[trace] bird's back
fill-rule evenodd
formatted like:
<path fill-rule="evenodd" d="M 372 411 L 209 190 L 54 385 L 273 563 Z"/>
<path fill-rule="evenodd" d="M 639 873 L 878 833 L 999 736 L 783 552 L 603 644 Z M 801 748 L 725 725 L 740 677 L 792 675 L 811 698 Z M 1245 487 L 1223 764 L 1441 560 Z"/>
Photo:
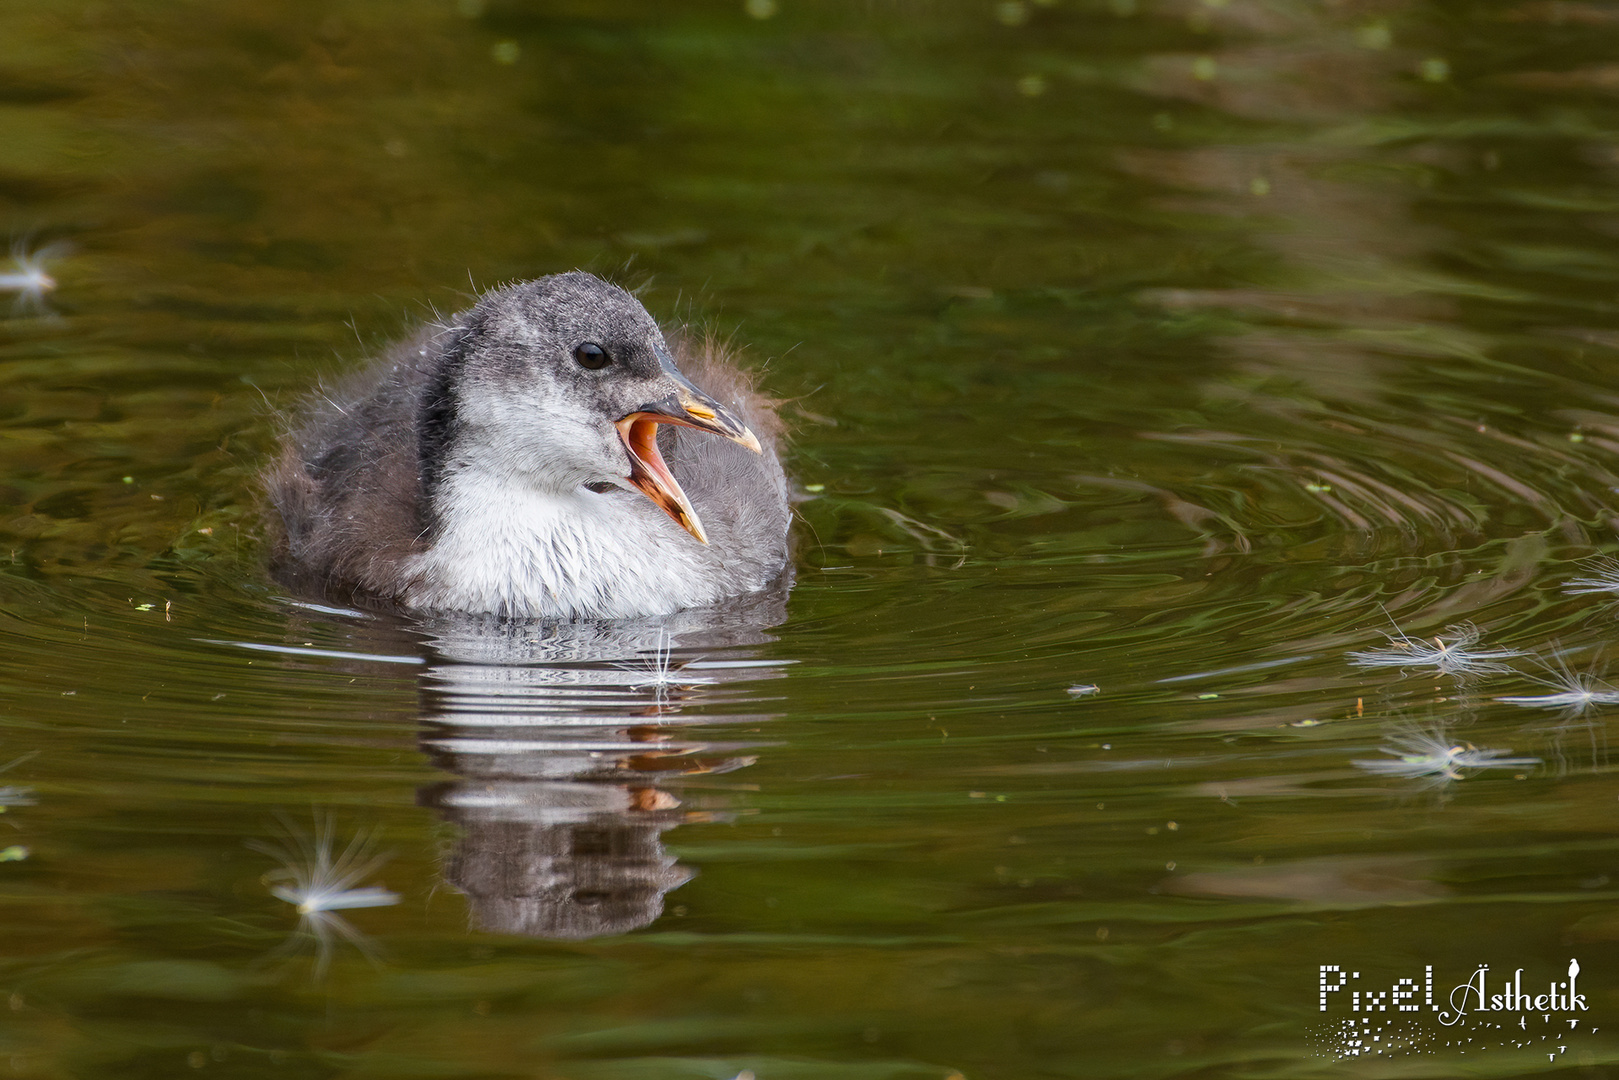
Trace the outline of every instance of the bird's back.
<path fill-rule="evenodd" d="M 423 512 L 416 424 L 422 397 L 430 382 L 434 332 L 425 330 L 418 339 L 395 346 L 380 361 L 322 389 L 309 403 L 299 424 L 287 435 L 281 455 L 265 479 L 269 497 L 283 524 L 272 551 L 272 568 L 284 581 L 308 588 L 390 595 L 389 583 L 402 565 L 422 549 Z"/>

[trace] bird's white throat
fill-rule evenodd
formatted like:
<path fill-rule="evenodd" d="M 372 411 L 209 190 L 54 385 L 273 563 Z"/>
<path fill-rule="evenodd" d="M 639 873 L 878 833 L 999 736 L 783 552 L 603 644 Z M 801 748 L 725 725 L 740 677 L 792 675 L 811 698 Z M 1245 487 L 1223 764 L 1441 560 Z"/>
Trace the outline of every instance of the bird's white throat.
<path fill-rule="evenodd" d="M 711 565 L 713 554 L 639 494 L 616 490 L 600 494 L 581 487 L 565 491 L 546 490 L 509 475 L 498 476 L 475 467 L 458 469 L 443 478 L 435 499 L 437 526 L 433 546 L 412 560 L 411 583 L 403 598 L 410 606 L 429 609 L 480 610 L 526 618 L 631 617 L 662 614 L 719 600 Z"/>

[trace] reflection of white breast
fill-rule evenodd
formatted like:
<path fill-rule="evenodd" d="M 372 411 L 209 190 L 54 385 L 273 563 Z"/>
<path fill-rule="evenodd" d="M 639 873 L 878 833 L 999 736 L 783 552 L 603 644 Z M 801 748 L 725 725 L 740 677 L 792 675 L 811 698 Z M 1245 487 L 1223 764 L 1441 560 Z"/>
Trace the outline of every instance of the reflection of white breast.
<path fill-rule="evenodd" d="M 476 924 L 495 931 L 558 939 L 581 939 L 626 932 L 657 920 L 667 894 L 694 874 L 665 849 L 661 834 L 689 820 L 711 820 L 717 812 L 714 776 L 753 764 L 742 743 L 712 741 L 691 724 L 745 726 L 750 736 L 772 718 L 739 711 L 758 699 L 756 681 L 780 677 L 785 660 L 736 655 L 735 646 L 761 639 L 757 626 L 725 624 L 718 611 L 686 609 L 659 620 L 544 623 L 453 616 L 436 626 L 429 645 L 441 660 L 425 671 L 422 749 L 453 778 L 424 790 L 420 797 L 461 830 L 445 865 L 445 880 L 466 895 Z M 702 809 L 689 806 L 682 782 L 705 786 Z M 703 644 L 676 644 L 681 636 Z"/>

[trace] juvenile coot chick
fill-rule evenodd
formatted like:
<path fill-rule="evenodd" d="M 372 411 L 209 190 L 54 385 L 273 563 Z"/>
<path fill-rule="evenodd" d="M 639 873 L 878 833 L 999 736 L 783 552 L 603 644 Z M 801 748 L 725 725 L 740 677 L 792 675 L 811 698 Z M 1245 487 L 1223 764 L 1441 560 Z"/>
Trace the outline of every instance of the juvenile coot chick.
<path fill-rule="evenodd" d="M 684 358 L 697 384 L 681 373 L 656 323 L 632 295 L 587 273 L 573 271 L 489 292 L 445 326 L 428 328 L 325 397 L 293 433 L 265 483 L 285 527 L 272 557 L 279 574 L 296 585 L 397 602 L 409 608 L 544 618 L 638 617 L 704 605 L 765 588 L 785 572 L 789 515 L 786 483 L 776 452 L 778 422 L 767 402 L 711 347 Z"/>

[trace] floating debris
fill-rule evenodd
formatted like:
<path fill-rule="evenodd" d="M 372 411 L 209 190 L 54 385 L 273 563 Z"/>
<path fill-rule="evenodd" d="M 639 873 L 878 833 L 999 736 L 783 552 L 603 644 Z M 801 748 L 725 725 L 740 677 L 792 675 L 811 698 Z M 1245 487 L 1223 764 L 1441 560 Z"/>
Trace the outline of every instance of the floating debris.
<path fill-rule="evenodd" d="M 1525 673 L 1527 678 L 1555 692 L 1542 695 L 1497 697 L 1497 701 L 1519 706 L 1558 709 L 1570 716 L 1579 715 L 1596 706 L 1619 704 L 1619 689 L 1602 679 L 1602 668 L 1593 668 L 1583 672 L 1574 672 L 1562 655 L 1554 654 L 1556 667 L 1536 655 L 1533 659 L 1546 671 L 1545 677 Z"/>
<path fill-rule="evenodd" d="M 1394 745 L 1378 747 L 1381 752 L 1393 756 L 1389 759 L 1353 760 L 1352 764 L 1374 774 L 1440 782 L 1465 779 L 1463 770 L 1480 770 L 1494 768 L 1520 768 L 1541 764 L 1540 759 L 1531 757 L 1509 758 L 1510 749 L 1481 749 L 1469 743 L 1459 743 L 1450 739 L 1441 725 L 1430 730 L 1410 729 L 1389 738 Z"/>
<path fill-rule="evenodd" d="M 1076 684 L 1067 688 L 1067 693 L 1075 697 L 1084 697 L 1094 695 L 1100 692 L 1099 686 L 1094 684 Z"/>
<path fill-rule="evenodd" d="M 659 644 L 647 660 L 614 663 L 614 667 L 632 674 L 627 684 L 634 687 L 652 687 L 660 696 L 669 689 L 685 689 L 712 682 L 712 678 L 689 673 L 685 670 L 687 663 L 676 664 L 672 658 L 672 644 L 666 631 L 660 631 Z"/>
<path fill-rule="evenodd" d="M 376 871 L 390 856 L 375 853 L 378 832 L 357 832 L 340 854 L 334 855 L 333 823 L 329 817 L 317 817 L 315 834 L 312 838 L 285 820 L 282 841 L 248 841 L 247 846 L 280 861 L 282 866 L 263 875 L 272 895 L 294 906 L 300 919 L 285 951 L 296 951 L 304 939 L 312 939 L 316 956 L 314 978 L 322 977 L 328 967 L 337 937 L 347 940 L 369 958 L 375 954 L 367 938 L 335 911 L 393 905 L 400 901 L 400 895 L 378 886 L 355 887 Z"/>
<path fill-rule="evenodd" d="M 16 806 L 31 806 L 37 803 L 32 789 L 21 786 L 0 786 L 0 813 L 4 813 L 8 808 Z M 38 755 L 40 751 L 31 751 L 20 756 L 0 767 L 0 774 Z"/>
<path fill-rule="evenodd" d="M 1507 648 L 1478 648 L 1483 633 L 1471 621 L 1448 625 L 1443 633 L 1430 638 L 1411 638 L 1396 626 L 1394 634 L 1385 634 L 1390 644 L 1379 648 L 1351 652 L 1347 655 L 1355 665 L 1362 667 L 1386 667 L 1403 669 L 1430 668 L 1440 674 L 1462 677 L 1511 671 L 1511 667 L 1499 661 L 1524 655 L 1522 650 Z"/>
<path fill-rule="evenodd" d="M 1565 583 L 1564 592 L 1573 595 L 1603 593 L 1619 596 L 1619 560 L 1611 558 L 1592 559 L 1586 566 L 1589 576 L 1579 577 Z"/>
<path fill-rule="evenodd" d="M 57 281 L 46 271 L 45 262 L 66 252 L 65 245 L 53 244 L 30 253 L 19 244 L 12 247 L 13 271 L 0 274 L 0 293 L 7 292 L 16 294 L 12 307 L 13 316 L 45 314 L 48 310 L 43 298 L 57 287 Z"/>

